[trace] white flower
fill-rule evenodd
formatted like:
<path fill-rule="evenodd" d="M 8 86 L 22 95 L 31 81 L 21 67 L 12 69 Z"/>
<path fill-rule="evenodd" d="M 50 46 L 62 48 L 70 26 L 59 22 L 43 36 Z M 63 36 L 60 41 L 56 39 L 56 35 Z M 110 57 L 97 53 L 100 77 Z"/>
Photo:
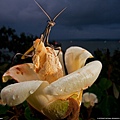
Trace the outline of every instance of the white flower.
<path fill-rule="evenodd" d="M 89 108 L 91 105 L 92 107 L 96 104 L 94 103 L 98 103 L 98 100 L 96 95 L 92 93 L 87 92 L 83 94 L 82 102 L 83 102 L 85 107 Z"/>
<path fill-rule="evenodd" d="M 81 99 L 80 95 L 82 94 L 83 89 L 86 89 L 87 87 L 92 85 L 99 75 L 100 71 L 101 71 L 102 65 L 100 61 L 94 61 L 89 63 L 85 65 L 86 59 L 92 57 L 92 55 L 88 51 L 80 47 L 71 47 L 66 50 L 65 55 L 65 64 L 69 75 L 65 75 L 64 68 L 62 52 L 59 53 L 59 56 L 57 56 L 57 50 L 56 52 L 53 48 L 47 47 L 45 47 L 43 43 L 40 39 L 38 39 L 34 42 L 33 46 L 35 50 L 35 54 L 32 59 L 34 63 L 27 63 L 19 65 L 14 66 L 4 73 L 3 78 L 2 78 L 4 83 L 5 82 L 12 78 L 13 79 L 15 79 L 18 83 L 13 84 L 6 87 L 2 89 L 1 94 L 1 98 L 3 102 L 11 106 L 14 106 L 19 104 L 26 100 L 33 107 L 40 112 L 47 114 L 49 114 L 45 112 L 49 107 L 49 111 L 50 113 L 50 108 L 52 109 L 58 109 L 53 107 L 59 106 L 51 104 L 58 100 L 66 101 L 69 102 L 68 98 L 72 96 L 76 96 L 77 103 L 80 105 Z M 59 115 L 58 114 L 63 112 L 63 109 L 62 112 L 58 112 L 54 115 L 61 116 L 63 115 Z M 51 112 L 54 113 L 55 110 Z M 61 111 L 61 106 L 60 109 Z"/>

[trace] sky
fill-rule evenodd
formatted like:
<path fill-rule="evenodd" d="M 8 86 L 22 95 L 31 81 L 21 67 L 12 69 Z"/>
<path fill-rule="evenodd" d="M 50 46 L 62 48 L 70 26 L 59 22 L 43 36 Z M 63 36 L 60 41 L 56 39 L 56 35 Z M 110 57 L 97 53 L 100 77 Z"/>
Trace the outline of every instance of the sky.
<path fill-rule="evenodd" d="M 56 14 L 60 12 L 63 8 L 67 7 L 67 9 L 55 20 L 56 24 L 55 25 L 52 29 L 50 35 L 50 39 L 59 39 L 57 40 L 64 39 L 115 39 L 119 39 L 120 37 L 120 0 L 36 0 L 44 9 L 49 15 L 52 19 L 53 19 Z M 6 27 L 10 27 L 14 29 L 15 29 L 17 34 L 24 32 L 28 35 L 30 34 L 40 36 L 43 32 L 47 24 L 48 19 L 47 17 L 36 4 L 33 0 L 0 0 L 0 27 L 4 26 Z"/>

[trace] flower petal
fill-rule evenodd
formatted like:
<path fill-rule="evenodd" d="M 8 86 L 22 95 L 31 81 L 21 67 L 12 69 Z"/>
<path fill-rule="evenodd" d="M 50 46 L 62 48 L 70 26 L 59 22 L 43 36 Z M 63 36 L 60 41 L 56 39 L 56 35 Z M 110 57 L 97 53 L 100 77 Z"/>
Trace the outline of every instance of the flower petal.
<path fill-rule="evenodd" d="M 40 81 L 34 80 L 36 81 L 30 81 L 17 83 L 9 85 L 2 89 L 1 93 L 1 97 L 2 101 L 10 106 L 14 106 L 19 104 L 26 100 L 29 96 L 33 94 L 42 84 L 45 84 L 47 86 L 49 83 L 45 81 L 43 82 L 44 81 Z"/>
<path fill-rule="evenodd" d="M 94 62 L 91 62 L 87 64 L 82 68 L 68 75 L 63 77 L 52 83 L 44 89 L 44 91 L 46 94 L 53 95 L 58 95 L 56 96 L 63 95 L 68 95 L 76 92 L 86 88 L 89 86 L 90 86 L 94 83 L 98 76 L 101 70 L 102 66 L 101 62 L 97 61 L 92 61 Z"/>
<path fill-rule="evenodd" d="M 40 112 L 41 112 L 42 108 L 46 106 L 55 100 L 55 98 L 53 96 L 47 95 L 43 93 L 43 89 L 49 84 L 43 84 L 34 92 L 35 93 L 31 95 L 27 98 L 27 102 L 34 108 Z"/>
<path fill-rule="evenodd" d="M 92 101 L 94 103 L 98 103 L 98 100 L 96 95 L 92 93 L 90 93 L 90 101 Z"/>
<path fill-rule="evenodd" d="M 39 79 L 37 75 L 33 70 L 32 67 L 33 69 L 33 64 L 31 63 L 27 63 L 25 64 L 17 65 L 12 67 L 8 70 L 6 71 L 2 77 L 3 82 L 6 82 L 10 79 L 14 79 L 18 81 L 19 82 L 27 81 L 34 80 L 38 80 Z"/>
<path fill-rule="evenodd" d="M 58 50 L 55 50 L 58 55 L 59 60 L 62 66 L 63 71 L 63 75 L 65 75 L 65 69 L 63 59 L 63 52 Z"/>
<path fill-rule="evenodd" d="M 65 63 L 68 73 L 74 72 L 75 71 L 84 66 L 86 61 L 88 58 L 92 58 L 93 57 L 91 53 L 84 49 L 80 47 L 71 47 L 67 49 L 65 55 Z"/>
<path fill-rule="evenodd" d="M 50 47 L 45 47 L 43 42 L 40 43 L 39 42 L 37 47 L 35 47 L 35 54 L 32 59 L 33 61 L 34 66 L 34 70 L 38 75 L 40 79 L 40 80 L 44 80 L 49 82 L 50 83 L 54 81 L 63 76 L 63 71 L 62 66 L 56 53 L 54 49 Z"/>
<path fill-rule="evenodd" d="M 83 97 L 82 102 L 90 102 L 90 100 L 89 93 L 87 92 L 83 94 Z"/>

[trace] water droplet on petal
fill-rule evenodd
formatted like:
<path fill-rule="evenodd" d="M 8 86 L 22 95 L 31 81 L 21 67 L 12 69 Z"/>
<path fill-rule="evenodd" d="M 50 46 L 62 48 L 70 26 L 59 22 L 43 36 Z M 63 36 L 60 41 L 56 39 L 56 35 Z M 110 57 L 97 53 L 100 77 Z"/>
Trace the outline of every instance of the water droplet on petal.
<path fill-rule="evenodd" d="M 32 94 L 35 92 L 32 90 L 30 90 L 29 93 Z"/>
<path fill-rule="evenodd" d="M 13 95 L 12 98 L 14 101 L 16 99 L 15 95 Z"/>

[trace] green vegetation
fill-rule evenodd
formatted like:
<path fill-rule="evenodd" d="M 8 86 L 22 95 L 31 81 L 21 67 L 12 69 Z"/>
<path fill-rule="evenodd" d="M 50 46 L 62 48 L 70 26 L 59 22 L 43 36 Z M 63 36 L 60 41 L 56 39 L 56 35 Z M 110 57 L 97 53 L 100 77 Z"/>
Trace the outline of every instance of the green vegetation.
<path fill-rule="evenodd" d="M 105 117 L 114 118 L 119 117 L 120 119 L 120 94 L 119 96 L 120 88 L 120 63 L 119 65 L 120 57 L 120 52 L 119 50 L 115 50 L 113 54 L 111 55 L 109 51 L 110 50 L 104 51 L 104 52 L 98 49 L 94 51 L 94 59 L 96 59 L 101 61 L 103 65 L 103 67 L 100 75 L 96 82 L 89 88 L 85 91 L 83 92 L 90 92 L 96 94 L 98 99 L 98 103 L 92 108 L 88 108 L 88 109 L 83 106 L 83 104 L 81 105 L 80 114 L 80 120 L 97 119 L 95 118 Z M 14 81 L 10 81 L 6 83 L 2 83 L 2 76 L 5 71 L 11 66 L 25 62 L 30 62 L 32 58 L 23 60 L 20 59 L 21 56 L 18 56 L 13 59 L 13 56 L 17 53 L 24 53 L 27 49 L 31 47 L 33 41 L 35 40 L 36 36 L 35 37 L 31 35 L 27 36 L 26 36 L 24 32 L 19 35 L 20 36 L 16 35 L 15 30 L 11 28 L 1 27 L 3 28 L 0 28 L 0 74 L 0 91 L 5 86 Z M 0 118 L 4 118 L 4 120 L 22 120 L 20 119 L 29 120 L 43 120 L 44 116 L 39 113 L 39 115 L 36 111 L 29 107 L 29 105 L 25 102 L 22 104 L 14 107 L 4 106 L 0 105 Z M 93 59 L 90 59 L 86 62 L 93 60 Z"/>

